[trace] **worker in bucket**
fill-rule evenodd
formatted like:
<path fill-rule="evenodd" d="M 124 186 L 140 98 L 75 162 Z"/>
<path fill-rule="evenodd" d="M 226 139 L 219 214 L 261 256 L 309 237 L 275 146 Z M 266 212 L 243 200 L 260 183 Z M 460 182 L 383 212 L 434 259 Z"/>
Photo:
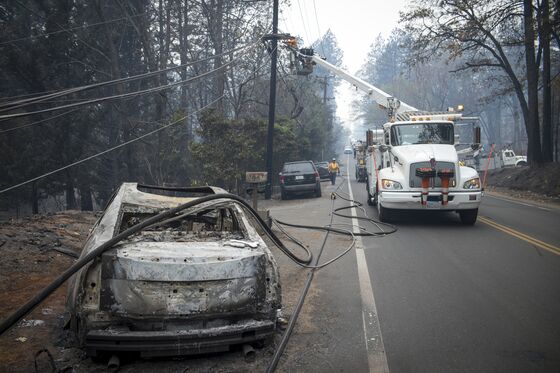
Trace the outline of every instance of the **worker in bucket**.
<path fill-rule="evenodd" d="M 338 164 L 336 160 L 336 158 L 333 158 L 331 162 L 328 165 L 329 176 L 331 181 L 332 185 L 335 185 L 336 177 L 337 174 L 340 174 L 340 169 Z"/>

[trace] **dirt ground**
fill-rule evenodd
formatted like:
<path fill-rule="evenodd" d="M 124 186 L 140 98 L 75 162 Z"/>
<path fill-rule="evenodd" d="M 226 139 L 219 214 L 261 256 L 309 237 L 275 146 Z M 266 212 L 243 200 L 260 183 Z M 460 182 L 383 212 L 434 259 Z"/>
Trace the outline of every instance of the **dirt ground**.
<path fill-rule="evenodd" d="M 551 163 L 538 168 L 530 167 L 510 167 L 493 170 L 489 170 L 486 183 L 488 187 L 505 192 L 509 189 L 513 193 L 528 193 L 535 198 L 541 196 L 560 200 L 560 163 Z"/>
<path fill-rule="evenodd" d="M 48 215 L 39 215 L 29 218 L 0 222 L 0 250 L 3 259 L 0 264 L 0 319 L 4 319 L 46 285 L 76 259 L 59 251 L 79 253 L 90 229 L 96 219 L 96 214 L 76 211 L 67 211 Z M 106 362 L 95 362 L 88 358 L 63 329 L 65 318 L 64 312 L 67 286 L 63 286 L 24 319 L 0 338 L 0 372 L 50 372 L 52 367 L 46 352 L 35 358 L 36 353 L 46 348 L 52 356 L 57 369 L 69 368 L 71 372 L 106 372 Z M 150 372 L 154 371 L 179 372 L 233 372 L 264 371 L 280 338 L 280 331 L 273 342 L 257 350 L 255 360 L 246 361 L 240 349 L 223 354 L 180 358 L 143 360 L 134 359 L 121 361 L 121 372 Z M 283 305 L 284 315 L 289 318 L 308 272 L 292 263 L 276 249 L 272 248 L 281 270 Z M 319 239 L 317 231 L 305 233 L 291 232 L 306 242 Z M 313 328 L 303 314 L 299 321 L 303 328 Z M 308 297 L 311 308 L 316 291 L 312 288 Z M 39 368 L 33 367 L 36 359 Z"/>
<path fill-rule="evenodd" d="M 0 250 L 2 257 L 0 264 L 0 318 L 5 318 L 52 280 L 62 271 L 71 265 L 75 258 L 56 250 L 79 253 L 90 228 L 96 220 L 95 213 L 73 211 L 48 215 L 39 215 L 24 219 L 7 221 L 0 223 Z M 66 287 L 59 289 L 42 304 L 12 329 L 0 337 L 0 371 L 21 372 L 33 371 L 34 355 L 42 349 L 48 349 L 57 359 L 61 357 L 65 347 L 65 336 L 62 329 L 66 292 Z M 39 371 L 49 371 L 48 366 L 40 365 Z"/>

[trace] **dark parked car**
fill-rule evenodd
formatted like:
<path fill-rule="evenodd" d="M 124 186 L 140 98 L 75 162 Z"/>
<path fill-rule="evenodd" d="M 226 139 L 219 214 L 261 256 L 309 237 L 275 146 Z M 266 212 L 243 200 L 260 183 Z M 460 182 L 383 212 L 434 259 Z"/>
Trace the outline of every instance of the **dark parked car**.
<path fill-rule="evenodd" d="M 298 161 L 296 162 L 289 162 L 284 164 L 282 172 L 280 173 L 281 195 L 281 199 L 287 199 L 290 195 L 298 193 L 307 193 L 312 192 L 317 197 L 321 197 L 321 189 L 319 173 L 312 161 Z"/>
<path fill-rule="evenodd" d="M 321 180 L 327 180 L 329 179 L 328 162 L 316 162 L 315 165 L 319 174 Z"/>

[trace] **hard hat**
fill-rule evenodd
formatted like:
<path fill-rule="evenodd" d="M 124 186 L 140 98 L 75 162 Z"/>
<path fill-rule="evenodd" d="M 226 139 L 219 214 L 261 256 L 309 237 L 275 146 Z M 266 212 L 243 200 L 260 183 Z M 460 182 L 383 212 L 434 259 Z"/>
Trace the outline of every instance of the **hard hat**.
<path fill-rule="evenodd" d="M 336 158 L 332 158 L 332 161 L 336 161 Z"/>

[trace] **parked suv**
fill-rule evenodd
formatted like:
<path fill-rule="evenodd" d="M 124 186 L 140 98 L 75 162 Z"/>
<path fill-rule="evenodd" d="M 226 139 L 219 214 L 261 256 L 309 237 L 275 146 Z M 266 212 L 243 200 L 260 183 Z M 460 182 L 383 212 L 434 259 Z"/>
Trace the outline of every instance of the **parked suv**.
<path fill-rule="evenodd" d="M 299 161 L 295 162 L 289 162 L 284 164 L 282 171 L 280 174 L 281 194 L 281 199 L 287 199 L 291 194 L 312 192 L 316 198 L 321 196 L 321 187 L 319 174 L 313 162 L 309 161 Z"/>
<path fill-rule="evenodd" d="M 315 163 L 315 168 L 316 166 L 318 173 L 319 171 L 320 179 L 323 180 L 329 180 L 330 176 L 329 175 L 328 166 L 328 162 L 324 161 L 319 162 Z"/>

